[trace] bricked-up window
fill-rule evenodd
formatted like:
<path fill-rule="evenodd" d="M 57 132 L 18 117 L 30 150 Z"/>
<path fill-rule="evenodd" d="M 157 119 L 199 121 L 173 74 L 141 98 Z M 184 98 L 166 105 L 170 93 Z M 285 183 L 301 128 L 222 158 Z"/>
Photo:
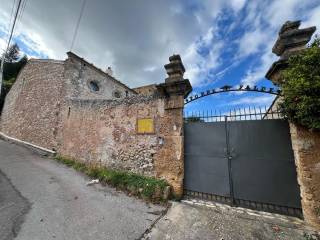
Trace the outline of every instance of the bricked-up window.
<path fill-rule="evenodd" d="M 95 81 L 90 81 L 89 84 L 90 89 L 95 92 L 98 92 L 100 88 L 99 87 L 98 83 Z"/>

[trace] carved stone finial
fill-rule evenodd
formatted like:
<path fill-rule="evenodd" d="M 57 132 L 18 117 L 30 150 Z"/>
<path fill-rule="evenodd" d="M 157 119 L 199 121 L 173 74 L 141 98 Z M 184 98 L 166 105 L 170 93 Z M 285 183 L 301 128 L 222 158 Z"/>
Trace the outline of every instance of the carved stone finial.
<path fill-rule="evenodd" d="M 286 68 L 288 64 L 287 61 L 290 56 L 297 53 L 305 48 L 307 43 L 310 41 L 311 37 L 316 30 L 315 26 L 307 28 L 299 29 L 301 22 L 299 21 L 287 21 L 280 29 L 278 38 L 271 51 L 281 58 L 279 60 L 273 63 L 266 74 L 266 78 L 270 80 L 276 84 L 280 84 L 280 72 Z"/>
<path fill-rule="evenodd" d="M 157 85 L 157 88 L 166 95 L 169 96 L 175 96 L 173 95 L 187 97 L 188 94 L 192 91 L 192 87 L 188 79 L 184 79 L 183 77 L 185 70 L 180 55 L 174 55 L 170 57 L 169 58 L 169 63 L 164 66 L 168 75 L 169 76 L 165 79 L 165 83 L 164 83 Z"/>
<path fill-rule="evenodd" d="M 310 40 L 312 35 L 315 31 L 317 27 L 311 27 L 302 29 L 298 29 L 301 23 L 300 21 L 287 21 L 281 28 L 279 32 L 279 36 L 274 46 L 273 47 L 272 52 L 281 57 L 282 58 L 286 58 L 292 53 L 299 50 L 303 49 L 305 46 Z"/>
<path fill-rule="evenodd" d="M 183 74 L 184 76 L 185 69 L 182 62 L 180 55 L 173 55 L 169 57 L 169 59 L 170 63 L 169 63 L 164 66 L 169 77 L 166 80 L 166 82 L 171 82 L 183 79 Z"/>

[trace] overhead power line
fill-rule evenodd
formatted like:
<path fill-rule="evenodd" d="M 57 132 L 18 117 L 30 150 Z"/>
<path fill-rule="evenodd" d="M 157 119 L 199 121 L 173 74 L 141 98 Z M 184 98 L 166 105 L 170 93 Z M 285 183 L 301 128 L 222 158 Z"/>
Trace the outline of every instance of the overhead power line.
<path fill-rule="evenodd" d="M 18 3 L 18 4 L 13 21 L 13 22 L 10 33 L 9 38 L 7 44 L 7 46 L 5 50 L 1 61 L 0 78 L 0 97 L 1 95 L 2 84 L 3 78 L 3 70 L 5 59 L 6 54 L 9 48 L 12 38 L 14 30 L 19 12 L 22 0 L 19 0 Z"/>
<path fill-rule="evenodd" d="M 23 16 L 25 10 L 28 0 L 22 0 L 21 9 L 20 13 L 18 17 L 18 20 L 21 20 Z"/>
<path fill-rule="evenodd" d="M 11 10 L 10 18 L 8 28 L 7 35 L 9 36 L 11 27 L 14 14 L 14 9 L 16 4 L 16 0 L 14 0 L 13 3 Z M 9 38 L 8 38 L 6 42 L 7 45 L 9 39 Z"/>
<path fill-rule="evenodd" d="M 77 21 L 75 31 L 73 36 L 72 41 L 70 48 L 70 51 L 72 51 L 76 38 L 78 31 L 80 23 L 84 10 L 86 2 L 86 0 L 83 0 L 80 12 L 79 17 Z"/>

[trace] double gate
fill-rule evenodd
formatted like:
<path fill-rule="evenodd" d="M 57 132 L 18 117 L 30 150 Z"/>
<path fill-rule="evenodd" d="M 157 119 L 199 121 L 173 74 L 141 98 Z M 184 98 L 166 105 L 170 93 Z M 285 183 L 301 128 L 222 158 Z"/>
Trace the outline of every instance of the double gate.
<path fill-rule="evenodd" d="M 300 194 L 296 174 L 293 152 L 290 139 L 288 122 L 281 119 L 265 119 L 267 115 L 259 115 L 261 116 L 254 119 L 244 120 L 236 116 L 220 116 L 220 120 L 215 122 L 210 121 L 210 117 L 205 118 L 199 117 L 186 118 L 184 127 L 185 135 L 185 177 L 184 182 L 185 194 L 199 197 L 224 201 L 236 205 L 295 215 L 301 215 Z"/>

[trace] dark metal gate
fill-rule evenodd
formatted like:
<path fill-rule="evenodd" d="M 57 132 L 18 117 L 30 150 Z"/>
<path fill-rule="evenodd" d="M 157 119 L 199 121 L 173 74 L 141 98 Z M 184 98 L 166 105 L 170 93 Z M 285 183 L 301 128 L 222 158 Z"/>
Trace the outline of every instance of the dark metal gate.
<path fill-rule="evenodd" d="M 185 178 L 184 182 L 185 194 L 195 196 L 227 202 L 237 205 L 300 216 L 301 212 L 300 197 L 293 154 L 287 121 L 280 119 L 274 114 L 256 113 L 244 114 L 240 112 L 226 116 L 207 115 L 194 116 L 185 118 Z"/>

